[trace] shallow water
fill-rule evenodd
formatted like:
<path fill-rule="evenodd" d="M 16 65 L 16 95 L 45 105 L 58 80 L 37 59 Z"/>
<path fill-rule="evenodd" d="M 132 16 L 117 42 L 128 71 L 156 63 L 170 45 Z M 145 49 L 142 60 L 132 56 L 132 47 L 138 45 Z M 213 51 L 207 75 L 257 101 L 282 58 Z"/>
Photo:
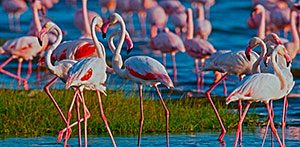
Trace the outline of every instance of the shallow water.
<path fill-rule="evenodd" d="M 246 20 L 251 10 L 251 0 L 246 0 L 239 1 L 223 0 L 217 2 L 211 9 L 211 20 L 213 27 L 213 32 L 208 40 L 219 50 L 223 49 L 240 50 L 244 50 L 249 39 L 256 34 L 256 30 L 247 29 Z M 196 89 L 196 84 L 193 59 L 183 52 L 176 55 L 177 61 L 178 77 L 178 81 L 175 88 L 176 92 L 170 95 L 165 95 L 165 97 L 177 98 L 184 97 L 187 92 L 194 92 Z M 63 0 L 57 5 L 48 11 L 48 16 L 68 33 L 64 36 L 64 40 L 78 39 L 81 33 L 73 26 L 73 15 L 77 9 L 65 4 Z M 215 146 L 219 145 L 216 140 L 218 133 L 201 133 L 193 135 L 171 135 L 171 145 L 182 146 Z M 11 38 L 26 35 L 32 16 L 30 11 L 25 12 L 21 17 L 21 27 L 23 31 L 18 33 L 8 31 L 8 24 L 7 15 L 0 6 L 0 38 Z M 289 100 L 289 105 L 287 124 L 294 127 L 290 129 L 299 133 L 294 140 L 293 137 L 288 138 L 289 146 L 296 146 L 300 144 L 297 140 L 299 140 L 300 113 L 299 98 L 293 98 Z M 53 146 L 56 139 L 52 137 L 39 137 L 37 138 L 15 138 L 5 139 L 0 141 L 0 146 L 9 144 L 15 142 L 17 147 L 18 145 L 43 146 Z M 135 40 L 141 40 L 135 42 L 133 51 L 130 56 L 135 55 L 146 55 L 151 56 L 160 61 L 162 57 L 158 54 L 153 54 L 147 47 L 147 42 L 143 41 L 136 35 L 131 34 Z M 115 74 L 108 77 L 107 87 L 110 89 L 118 89 L 121 87 L 130 90 L 134 89 L 138 90 L 137 86 L 132 84 L 132 82 L 125 81 L 119 78 Z M 51 76 L 47 73 L 41 72 L 42 79 L 37 79 L 35 70 L 29 80 L 29 84 L 30 88 L 42 89 Z M 144 136 L 143 145 L 152 146 L 164 146 L 164 136 Z M 244 146 L 259 146 L 260 142 L 255 140 L 262 138 L 256 133 L 248 133 L 244 133 Z M 19 89 L 16 81 L 0 73 L 0 88 L 6 88 Z M 117 137 L 116 139 L 119 144 L 123 146 L 131 146 L 136 144 L 136 138 L 130 137 Z M 97 138 L 90 137 L 90 145 L 101 145 L 104 141 L 106 146 L 110 146 L 110 142 L 108 138 Z M 274 102 L 275 116 L 276 121 L 280 122 L 282 106 L 282 100 Z M 232 91 L 238 83 L 238 79 L 234 76 L 230 76 L 227 82 L 228 92 Z M 213 75 L 210 71 L 205 74 L 205 80 L 204 91 L 208 88 L 213 79 Z M 88 8 L 99 13 L 100 13 L 97 0 L 89 1 Z M 17 69 L 17 62 L 13 62 L 4 68 L 10 71 L 16 73 Z M 173 76 L 170 56 L 167 56 L 167 69 L 171 77 Z M 300 78 L 295 76 L 296 83 L 292 93 L 300 93 L 299 85 Z M 231 146 L 235 136 L 233 134 L 225 136 L 226 144 Z M 250 110 L 266 116 L 266 111 L 264 107 L 259 107 Z M 300 69 L 300 59 L 299 56 L 293 61 L 293 69 Z M 211 93 L 217 95 L 223 95 L 223 86 L 219 86 Z M 64 88 L 64 84 L 59 81 L 52 87 L 59 88 Z M 23 64 L 23 70 L 22 75 L 26 76 L 27 65 Z M 5 55 L 0 55 L 0 63 L 7 59 Z M 137 15 L 134 19 L 135 24 L 139 29 Z M 111 59 L 111 53 L 107 50 L 108 61 Z M 70 143 L 76 146 L 76 139 L 72 139 Z M 107 43 L 98 35 L 100 40 L 107 46 Z M 130 57 L 124 53 L 124 58 Z M 170 30 L 174 29 L 169 23 Z M 185 2 L 185 6 L 191 6 Z M 36 62 L 32 65 L 36 68 Z M 165 92 L 166 90 L 164 87 L 162 87 Z M 198 94 L 193 93 L 194 96 Z"/>
<path fill-rule="evenodd" d="M 183 134 L 170 134 L 170 146 L 183 147 L 192 147 L 199 146 L 203 147 L 218 146 L 233 146 L 235 134 L 231 133 L 226 134 L 224 138 L 224 144 L 221 144 L 217 139 L 219 134 L 216 132 L 211 132 L 209 133 Z M 9 138 L 0 140 L 0 146 L 61 146 L 64 144 L 62 143 L 57 144 L 56 141 L 57 138 L 49 136 L 41 136 L 43 137 L 21 138 Z M 243 131 L 243 139 L 242 146 L 260 146 L 262 142 L 263 135 L 264 129 L 258 130 L 258 129 L 253 132 Z M 141 146 L 153 147 L 160 146 L 165 146 L 165 135 L 142 135 Z M 286 141 L 287 147 L 299 146 L 300 134 L 299 129 L 295 130 L 294 128 L 288 128 L 286 131 Z M 89 136 L 88 141 L 89 146 L 112 146 L 111 141 L 109 137 L 101 137 Z M 133 137 L 115 137 L 116 145 L 124 147 L 131 147 L 137 145 L 137 136 Z M 270 137 L 270 129 L 264 146 L 271 146 L 273 142 L 274 146 L 279 146 L 275 138 Z M 69 145 L 74 146 L 78 145 L 78 138 L 71 138 L 68 143 Z M 277 130 L 280 132 L 282 130 Z"/>

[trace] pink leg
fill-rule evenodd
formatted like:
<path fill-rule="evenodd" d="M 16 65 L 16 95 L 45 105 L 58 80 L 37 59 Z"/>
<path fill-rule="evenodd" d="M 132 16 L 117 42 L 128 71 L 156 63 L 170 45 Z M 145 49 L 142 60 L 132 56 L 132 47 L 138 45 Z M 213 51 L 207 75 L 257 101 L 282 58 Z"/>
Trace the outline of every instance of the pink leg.
<path fill-rule="evenodd" d="M 166 123 L 166 146 L 169 147 L 169 130 L 168 132 L 169 128 L 168 130 L 169 126 L 168 128 L 169 122 L 169 111 L 164 101 L 158 88 L 157 85 L 154 85 L 154 87 L 155 87 L 158 94 L 160 98 L 160 100 L 162 104 L 165 111 Z"/>
<path fill-rule="evenodd" d="M 18 66 L 17 75 L 19 78 L 18 82 L 18 86 L 20 86 L 21 80 L 20 81 L 21 77 L 21 72 L 22 64 L 22 60 L 18 60 Z"/>
<path fill-rule="evenodd" d="M 28 80 L 32 72 L 32 62 L 30 59 L 28 62 L 28 69 L 27 74 L 25 79 Z"/>
<path fill-rule="evenodd" d="M 241 120 L 243 115 L 242 106 L 242 102 L 240 99 L 238 102 L 239 115 L 239 119 Z M 242 144 L 242 129 L 240 129 L 239 140 L 240 138 L 239 142 L 240 140 L 240 145 L 239 146 L 243 145 Z"/>
<path fill-rule="evenodd" d="M 200 81 L 201 83 L 200 78 L 200 73 L 198 72 L 199 70 L 198 63 L 198 59 L 196 59 L 194 60 L 195 64 L 196 75 L 197 85 L 197 92 L 200 92 Z"/>
<path fill-rule="evenodd" d="M 204 87 L 204 72 L 201 72 L 200 86 L 201 89 L 205 88 Z M 202 59 L 201 62 L 201 67 L 203 67 L 205 63 L 205 60 Z"/>
<path fill-rule="evenodd" d="M 285 147 L 285 134 L 286 120 L 287 111 L 288 107 L 288 103 L 287 96 L 285 96 L 284 99 L 283 116 L 282 119 L 282 137 L 283 141 L 282 142 Z"/>
<path fill-rule="evenodd" d="M 14 30 L 14 25 L 13 14 L 12 13 L 8 13 L 9 25 L 9 27 L 10 31 L 14 31 L 15 29 Z"/>
<path fill-rule="evenodd" d="M 153 25 L 151 25 L 150 32 L 150 37 L 153 38 L 157 36 L 157 30 L 158 30 L 157 26 Z"/>
<path fill-rule="evenodd" d="M 139 85 L 139 89 L 140 103 L 140 122 L 139 120 L 140 124 L 139 132 L 138 141 L 138 146 L 140 146 L 142 131 L 144 119 L 143 104 L 142 90 L 143 86 L 141 85 Z"/>
<path fill-rule="evenodd" d="M 172 58 L 173 70 L 174 81 L 176 84 L 177 80 L 177 74 L 176 61 L 175 54 L 177 53 L 173 52 L 171 54 Z"/>
<path fill-rule="evenodd" d="M 162 53 L 162 56 L 163 64 L 166 68 L 166 53 Z"/>
<path fill-rule="evenodd" d="M 116 147 L 116 144 L 110 129 L 106 118 L 103 110 L 102 102 L 100 92 L 97 90 L 96 92 L 97 94 L 99 105 L 101 117 L 103 121 L 110 136 L 112 142 L 114 146 L 115 147 Z"/>
<path fill-rule="evenodd" d="M 140 22 L 141 28 L 141 32 L 143 37 L 147 36 L 146 35 L 146 25 L 145 21 L 146 17 L 146 12 L 142 11 L 141 10 L 138 14 Z"/>
<path fill-rule="evenodd" d="M 244 113 L 243 112 L 242 116 L 239 121 L 237 127 L 236 137 L 234 145 L 234 147 L 236 147 L 238 142 L 240 133 L 242 128 L 242 124 L 245 117 L 250 106 L 252 102 L 248 102 L 248 103 L 245 108 Z"/>
<path fill-rule="evenodd" d="M 3 68 L 5 66 L 15 58 L 11 57 L 9 58 L 0 65 L 0 68 Z"/>
<path fill-rule="evenodd" d="M 78 127 L 78 146 L 81 146 L 82 145 L 81 140 L 81 131 L 80 116 L 80 111 L 79 106 L 80 108 L 79 103 L 79 101 L 77 97 L 76 99 L 76 107 L 77 119 L 78 125 L 77 123 Z"/>
<path fill-rule="evenodd" d="M 221 77 L 218 81 L 211 85 L 209 89 L 206 92 L 206 96 L 208 99 L 213 108 L 214 111 L 217 117 L 220 124 L 222 131 L 221 129 L 221 133 L 218 139 L 221 141 L 223 141 L 223 138 L 226 133 L 226 130 L 219 115 L 217 110 L 211 98 L 210 94 L 213 89 L 220 83 L 220 81 L 224 80 L 224 79 L 227 75 L 227 73 Z"/>
<path fill-rule="evenodd" d="M 227 92 L 226 79 L 224 79 L 223 82 L 223 86 L 224 96 L 227 96 Z"/>
<path fill-rule="evenodd" d="M 277 140 L 281 147 L 283 146 L 283 145 L 277 132 L 276 128 L 275 128 L 272 116 L 272 112 L 270 111 L 272 111 L 268 103 L 266 103 L 266 105 L 268 112 L 270 122 L 271 128 L 271 129 L 273 133 L 277 139 Z"/>
<path fill-rule="evenodd" d="M 88 115 L 86 110 L 85 99 L 83 93 L 83 91 L 80 91 L 81 99 L 82 97 L 82 102 L 84 110 L 84 119 L 83 117 L 84 121 L 84 138 L 85 146 L 87 147 L 88 143 L 88 139 L 87 136 L 88 138 L 87 125 L 87 117 Z M 80 123 L 80 120 L 79 121 Z"/>

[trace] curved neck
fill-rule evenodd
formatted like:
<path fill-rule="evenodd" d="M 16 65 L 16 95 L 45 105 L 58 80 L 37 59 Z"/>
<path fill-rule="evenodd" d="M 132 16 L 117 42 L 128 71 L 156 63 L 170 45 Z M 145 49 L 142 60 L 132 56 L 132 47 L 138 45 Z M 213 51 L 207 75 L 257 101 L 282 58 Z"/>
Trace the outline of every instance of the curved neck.
<path fill-rule="evenodd" d="M 126 29 L 125 23 L 123 19 L 118 14 L 117 18 L 119 23 L 120 23 L 121 27 L 121 33 L 118 45 L 117 44 L 116 54 L 120 54 L 121 52 L 122 46 L 124 42 L 125 39 Z"/>
<path fill-rule="evenodd" d="M 93 21 L 91 28 L 92 37 L 94 44 L 95 45 L 97 49 L 97 53 L 99 58 L 104 58 L 106 57 L 105 50 L 105 49 L 102 43 L 100 42 L 99 41 L 96 35 L 95 29 L 97 22 L 95 22 Z"/>
<path fill-rule="evenodd" d="M 82 5 L 83 9 L 82 7 L 83 16 L 85 31 L 85 35 L 90 36 L 91 34 L 90 29 L 91 31 L 88 17 L 87 2 L 87 0 L 82 0 Z"/>
<path fill-rule="evenodd" d="M 275 60 L 277 59 L 275 59 L 278 52 L 275 48 L 275 50 L 273 52 L 271 57 L 273 69 L 274 69 L 274 73 L 276 74 L 280 81 L 280 89 L 283 90 L 285 85 L 285 81 L 284 76 L 280 68 Z"/>
<path fill-rule="evenodd" d="M 299 37 L 296 25 L 297 12 L 292 10 L 290 16 L 290 20 L 291 18 L 290 22 L 292 37 L 292 42 L 298 45 L 299 47 Z"/>
<path fill-rule="evenodd" d="M 260 63 L 264 57 L 267 51 L 267 48 L 265 43 L 261 40 L 259 40 L 259 44 L 261 49 L 261 52 L 259 57 L 254 63 L 252 67 L 253 67 L 252 69 L 252 73 L 256 73 L 259 72 L 259 67 Z"/>
<path fill-rule="evenodd" d="M 263 10 L 260 12 L 261 18 L 260 19 L 260 23 L 258 28 L 258 32 L 257 36 L 262 39 L 266 38 L 265 37 L 265 26 L 266 28 L 265 24 L 266 26 L 266 21 L 265 10 Z"/>
<path fill-rule="evenodd" d="M 187 11 L 187 30 L 186 39 L 188 40 L 193 38 L 194 29 L 193 20 L 192 11 L 193 10 L 189 9 Z"/>
<path fill-rule="evenodd" d="M 48 50 L 48 52 L 47 52 L 45 60 L 46 66 L 53 74 L 55 70 L 55 68 L 54 64 L 53 66 L 51 60 L 51 56 L 53 52 L 57 47 L 60 43 L 62 39 L 62 33 L 60 28 L 56 25 L 54 25 L 53 28 L 51 28 L 48 32 L 52 30 L 52 29 L 56 29 L 58 33 L 58 35 L 57 39 Z M 47 36 L 46 34 L 45 36 Z"/>
<path fill-rule="evenodd" d="M 36 34 L 42 30 L 42 28 L 38 13 L 38 9 L 34 6 L 34 2 L 32 5 L 33 18 L 34 22 L 35 32 Z"/>

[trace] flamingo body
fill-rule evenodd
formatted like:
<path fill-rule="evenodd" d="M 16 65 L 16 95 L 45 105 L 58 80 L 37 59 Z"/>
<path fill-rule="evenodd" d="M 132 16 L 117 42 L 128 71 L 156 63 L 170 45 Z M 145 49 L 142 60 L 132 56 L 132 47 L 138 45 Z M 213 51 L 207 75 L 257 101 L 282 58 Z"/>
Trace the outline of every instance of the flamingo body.
<path fill-rule="evenodd" d="M 208 58 L 208 57 L 216 52 L 216 51 L 212 44 L 209 42 L 205 40 L 197 38 L 192 38 L 194 39 L 188 39 L 184 41 L 185 49 L 186 47 L 186 52 L 192 57 L 198 59 L 204 59 Z"/>

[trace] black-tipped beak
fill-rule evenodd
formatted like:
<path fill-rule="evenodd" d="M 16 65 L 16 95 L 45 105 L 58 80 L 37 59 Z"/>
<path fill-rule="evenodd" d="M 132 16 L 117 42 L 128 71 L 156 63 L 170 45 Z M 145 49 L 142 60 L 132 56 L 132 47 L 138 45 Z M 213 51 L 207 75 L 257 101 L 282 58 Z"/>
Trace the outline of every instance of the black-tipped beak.
<path fill-rule="evenodd" d="M 42 39 L 41 41 L 40 37 L 38 37 L 38 42 L 41 47 L 42 45 Z"/>
<path fill-rule="evenodd" d="M 246 58 L 247 58 L 249 62 L 251 58 L 250 59 L 250 55 L 246 54 Z"/>
<path fill-rule="evenodd" d="M 286 62 L 287 66 L 288 68 L 291 62 L 289 61 Z"/>
<path fill-rule="evenodd" d="M 265 67 L 268 67 L 267 61 L 262 62 L 264 63 Z"/>
<path fill-rule="evenodd" d="M 132 50 L 132 48 L 128 49 L 127 50 L 127 55 L 129 55 Z"/>
<path fill-rule="evenodd" d="M 106 33 L 102 33 L 102 38 L 105 39 L 106 37 Z"/>

